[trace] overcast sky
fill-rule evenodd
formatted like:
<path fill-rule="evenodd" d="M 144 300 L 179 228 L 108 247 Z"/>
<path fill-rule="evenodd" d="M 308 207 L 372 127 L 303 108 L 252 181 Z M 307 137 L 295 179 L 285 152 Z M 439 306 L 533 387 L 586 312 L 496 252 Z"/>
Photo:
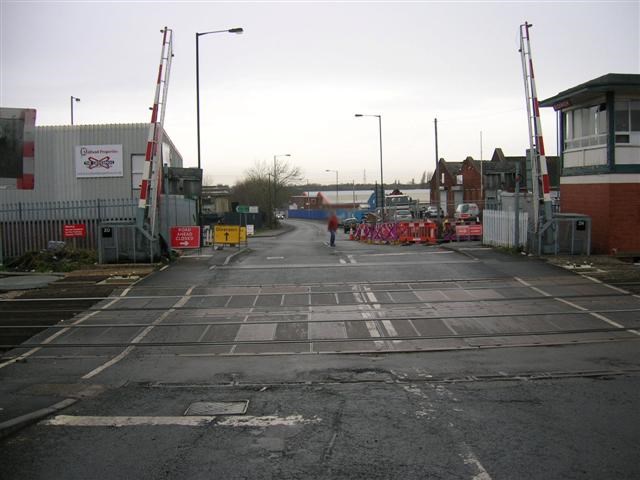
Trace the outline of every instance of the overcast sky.
<path fill-rule="evenodd" d="M 332 183 L 336 177 L 324 169 L 339 169 L 341 182 L 379 179 L 378 119 L 353 117 L 355 113 L 382 114 L 384 182 L 418 180 L 424 170 L 433 170 L 435 162 L 433 119 L 438 118 L 440 156 L 450 161 L 461 161 L 467 156 L 479 157 L 482 130 L 484 159 L 499 145 L 507 155 L 522 155 L 529 144 L 519 46 L 519 25 L 526 20 L 535 25 L 531 32 L 533 58 L 540 100 L 605 73 L 640 73 L 640 2 L 554 2 L 283 3 L 145 2 L 0 2 L 0 106 L 37 108 L 37 125 L 69 125 L 69 95 L 82 98 L 74 110 L 75 123 L 86 124 L 149 122 L 161 45 L 160 29 L 166 25 L 174 31 L 174 52 L 165 127 L 188 166 L 196 166 L 195 32 L 243 27 L 245 35 L 219 34 L 200 37 L 202 154 L 205 176 L 217 183 L 232 183 L 257 161 L 272 161 L 273 155 L 289 153 L 309 181 Z M 555 115 L 546 108 L 542 120 L 548 154 L 556 154 Z"/>

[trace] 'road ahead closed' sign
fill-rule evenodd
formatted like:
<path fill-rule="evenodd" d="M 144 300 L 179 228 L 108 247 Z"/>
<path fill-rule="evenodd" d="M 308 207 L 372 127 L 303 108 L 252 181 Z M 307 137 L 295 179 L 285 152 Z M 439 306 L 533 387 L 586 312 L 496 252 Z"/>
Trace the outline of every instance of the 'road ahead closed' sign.
<path fill-rule="evenodd" d="M 171 248 L 185 249 L 194 248 L 200 248 L 200 227 L 196 226 L 178 226 L 176 227 L 171 227 L 170 232 Z"/>
<path fill-rule="evenodd" d="M 237 244 L 246 241 L 246 228 L 244 227 L 228 225 L 215 225 L 214 242 L 216 244 Z"/>

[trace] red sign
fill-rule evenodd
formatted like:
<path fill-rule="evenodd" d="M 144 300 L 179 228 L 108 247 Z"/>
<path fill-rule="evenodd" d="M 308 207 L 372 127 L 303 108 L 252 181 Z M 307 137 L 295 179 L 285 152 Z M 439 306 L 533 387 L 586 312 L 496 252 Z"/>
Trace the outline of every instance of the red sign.
<path fill-rule="evenodd" d="M 67 238 L 86 237 L 86 224 L 64 224 L 63 227 L 63 237 Z"/>
<path fill-rule="evenodd" d="M 469 226 L 469 234 L 472 236 L 482 236 L 483 232 L 483 228 L 481 224 L 475 224 Z"/>
<path fill-rule="evenodd" d="M 460 237 L 461 236 L 469 236 L 470 234 L 469 226 L 463 225 L 458 225 L 455 227 L 456 231 L 456 235 Z"/>
<path fill-rule="evenodd" d="M 194 248 L 200 248 L 200 241 L 201 237 L 200 232 L 200 227 L 196 226 L 180 226 L 176 227 L 171 227 L 170 232 L 171 248 L 185 249 Z"/>

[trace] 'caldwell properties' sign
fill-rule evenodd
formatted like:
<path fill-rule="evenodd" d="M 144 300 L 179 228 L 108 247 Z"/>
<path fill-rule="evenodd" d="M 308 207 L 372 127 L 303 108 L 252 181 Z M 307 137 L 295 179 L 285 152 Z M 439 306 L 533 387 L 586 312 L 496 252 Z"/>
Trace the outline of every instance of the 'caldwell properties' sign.
<path fill-rule="evenodd" d="M 75 147 L 75 155 L 76 177 L 80 178 L 99 177 L 123 177 L 123 150 L 122 145 L 81 145 Z"/>

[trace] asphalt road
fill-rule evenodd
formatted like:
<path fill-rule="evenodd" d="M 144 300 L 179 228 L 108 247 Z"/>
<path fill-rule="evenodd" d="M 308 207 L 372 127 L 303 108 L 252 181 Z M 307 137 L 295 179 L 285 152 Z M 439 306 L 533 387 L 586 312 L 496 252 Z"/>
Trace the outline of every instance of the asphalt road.
<path fill-rule="evenodd" d="M 64 324 L 35 335 L 30 346 L 10 351 L 0 362 L 0 423 L 20 419 L 32 424 L 2 439 L 0 465 L 3 478 L 459 478 L 480 480 L 523 478 L 639 478 L 637 454 L 640 443 L 639 383 L 640 297 L 531 258 L 507 255 L 475 245 L 450 250 L 441 247 L 372 245 L 349 241 L 339 232 L 337 248 L 327 246 L 324 224 L 292 220 L 297 229 L 279 237 L 252 239 L 249 252 L 224 266 L 219 252 L 190 256 L 126 289 L 117 291 Z M 241 415 L 219 415 L 219 408 L 247 407 Z M 67 400 L 45 416 L 36 411 Z M 190 405 L 198 414 L 184 415 Z"/>

